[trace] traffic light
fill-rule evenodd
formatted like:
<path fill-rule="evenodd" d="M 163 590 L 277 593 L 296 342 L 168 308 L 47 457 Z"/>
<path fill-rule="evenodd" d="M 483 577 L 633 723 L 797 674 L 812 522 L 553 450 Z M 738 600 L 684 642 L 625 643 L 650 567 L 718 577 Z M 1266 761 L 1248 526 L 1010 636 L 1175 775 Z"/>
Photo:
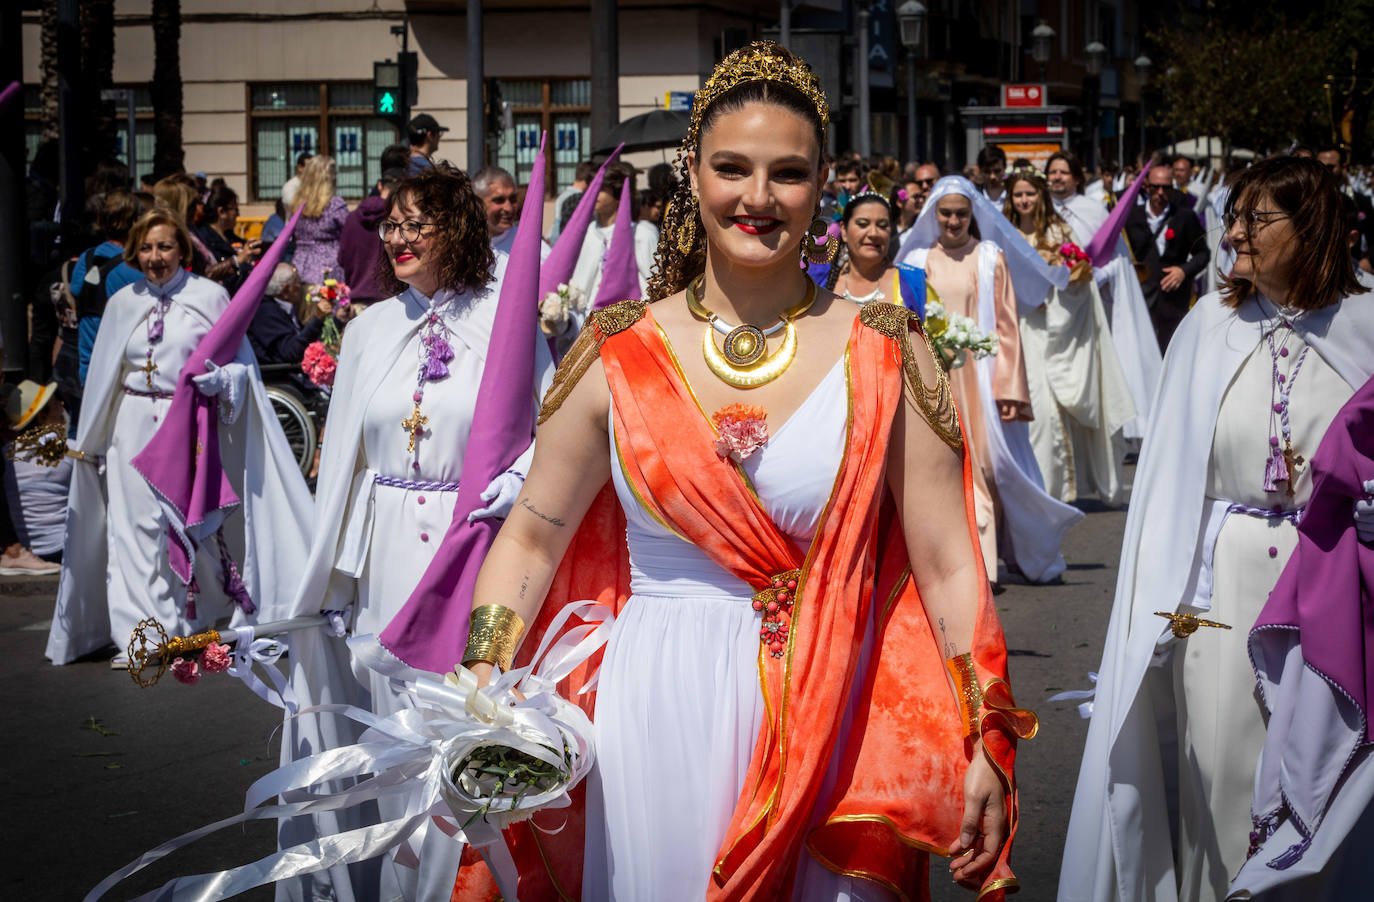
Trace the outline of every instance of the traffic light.
<path fill-rule="evenodd" d="M 391 120 L 402 130 L 405 126 L 406 101 L 400 63 L 388 60 L 374 62 L 374 83 L 372 113 L 377 116 Z"/>

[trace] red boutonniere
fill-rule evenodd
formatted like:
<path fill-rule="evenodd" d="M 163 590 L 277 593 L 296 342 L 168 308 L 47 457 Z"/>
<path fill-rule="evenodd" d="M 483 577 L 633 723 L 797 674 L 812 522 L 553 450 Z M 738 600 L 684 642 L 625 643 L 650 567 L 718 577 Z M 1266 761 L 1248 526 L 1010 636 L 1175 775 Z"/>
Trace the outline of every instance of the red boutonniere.
<path fill-rule="evenodd" d="M 1167 241 L 1172 241 L 1175 236 L 1175 231 L 1171 228 L 1166 228 L 1164 235 Z"/>

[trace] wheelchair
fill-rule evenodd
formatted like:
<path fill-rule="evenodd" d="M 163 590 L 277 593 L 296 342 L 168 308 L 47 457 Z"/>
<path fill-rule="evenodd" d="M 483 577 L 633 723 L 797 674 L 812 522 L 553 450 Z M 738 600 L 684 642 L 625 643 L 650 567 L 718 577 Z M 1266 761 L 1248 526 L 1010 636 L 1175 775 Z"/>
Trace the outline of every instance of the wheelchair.
<path fill-rule="evenodd" d="M 309 382 L 296 364 L 260 364 L 266 394 L 303 476 L 308 476 L 313 465 L 329 404 L 329 392 Z"/>

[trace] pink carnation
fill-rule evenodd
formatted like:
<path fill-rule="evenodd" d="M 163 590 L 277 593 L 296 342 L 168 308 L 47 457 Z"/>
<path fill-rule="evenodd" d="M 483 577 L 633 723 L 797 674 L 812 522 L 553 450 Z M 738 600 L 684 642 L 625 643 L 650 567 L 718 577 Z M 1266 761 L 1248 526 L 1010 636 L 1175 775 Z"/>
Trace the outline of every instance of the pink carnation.
<path fill-rule="evenodd" d="M 332 386 L 338 362 L 321 341 L 316 341 L 307 346 L 304 353 L 301 366 L 304 373 L 317 385 L 323 387 Z"/>
<path fill-rule="evenodd" d="M 171 665 L 172 676 L 180 682 L 189 685 L 194 685 L 200 678 L 200 668 L 196 661 L 177 657 Z"/>
<path fill-rule="evenodd" d="M 735 404 L 719 410 L 711 417 L 717 428 L 718 435 L 715 444 L 715 451 L 722 460 L 729 459 L 738 463 L 742 462 L 767 443 L 769 437 L 766 422 L 766 412 L 763 408 L 751 405 Z"/>
<path fill-rule="evenodd" d="M 230 648 L 227 644 L 216 643 L 212 642 L 204 649 L 200 661 L 201 666 L 206 673 L 215 673 L 227 671 L 232 662 L 232 656 Z"/>

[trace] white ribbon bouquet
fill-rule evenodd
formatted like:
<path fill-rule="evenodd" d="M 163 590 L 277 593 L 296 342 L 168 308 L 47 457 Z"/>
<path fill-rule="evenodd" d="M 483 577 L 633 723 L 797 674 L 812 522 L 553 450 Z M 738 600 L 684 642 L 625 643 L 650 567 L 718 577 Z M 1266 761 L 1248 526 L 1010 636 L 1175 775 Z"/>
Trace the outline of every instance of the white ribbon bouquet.
<path fill-rule="evenodd" d="M 939 301 L 932 297 L 926 303 L 924 324 L 929 337 L 947 371 L 961 366 L 970 354 L 976 359 L 997 355 L 997 338 L 982 331 L 973 319 L 964 315 L 947 311 Z"/>
<path fill-rule="evenodd" d="M 383 823 L 325 836 L 224 872 L 177 878 L 145 898 L 222 900 L 261 885 L 367 859 L 394 850 L 399 862 L 415 862 L 425 831 L 434 827 L 482 852 L 505 899 L 516 902 L 516 871 L 500 831 L 541 811 L 571 805 L 569 794 L 591 770 L 595 757 L 591 721 L 582 709 L 559 695 L 555 686 L 605 643 L 613 619 L 607 606 L 588 601 L 567 605 L 551 625 L 530 666 L 495 675 L 490 685 L 481 688 L 474 673 L 461 667 L 443 677 L 405 667 L 368 636 L 350 640 L 355 657 L 377 672 L 403 682 L 414 704 L 384 718 L 352 706 L 326 705 L 302 709 L 299 714 L 325 711 L 349 717 L 367 727 L 358 743 L 297 760 L 261 778 L 247 790 L 244 813 L 170 840 L 108 877 L 85 898 L 93 902 L 125 878 L 178 848 L 225 827 L 251 820 L 286 818 L 344 809 L 382 798 L 403 800 L 404 814 Z M 306 800 L 263 805 L 278 795 Z M 584 622 L 564 631 L 573 615 Z M 580 691 L 595 688 L 595 676 Z"/>

